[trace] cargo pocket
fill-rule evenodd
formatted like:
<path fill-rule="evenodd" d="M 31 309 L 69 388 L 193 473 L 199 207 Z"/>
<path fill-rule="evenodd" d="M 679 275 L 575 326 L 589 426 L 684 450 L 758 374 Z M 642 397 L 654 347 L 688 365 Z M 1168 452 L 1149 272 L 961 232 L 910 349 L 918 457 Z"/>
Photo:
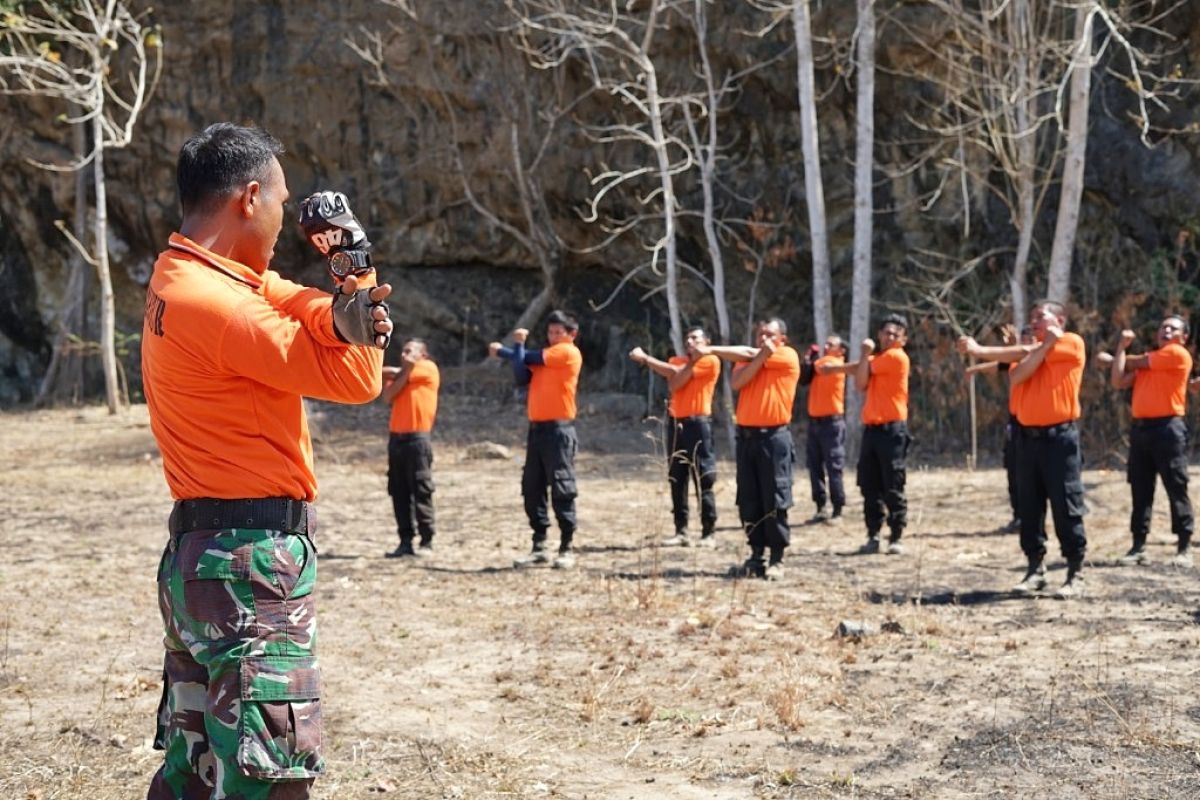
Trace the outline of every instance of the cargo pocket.
<path fill-rule="evenodd" d="M 553 473 L 552 494 L 553 498 L 570 499 L 577 497 L 577 485 L 575 477 L 572 470 L 568 467 L 563 466 L 555 469 Z"/>
<path fill-rule="evenodd" d="M 324 772 L 324 764 L 321 754 L 322 734 L 319 669 L 316 657 L 265 656 L 241 659 L 240 665 L 241 711 L 238 724 L 238 764 L 244 774 L 261 779 L 280 780 L 314 778 Z"/>

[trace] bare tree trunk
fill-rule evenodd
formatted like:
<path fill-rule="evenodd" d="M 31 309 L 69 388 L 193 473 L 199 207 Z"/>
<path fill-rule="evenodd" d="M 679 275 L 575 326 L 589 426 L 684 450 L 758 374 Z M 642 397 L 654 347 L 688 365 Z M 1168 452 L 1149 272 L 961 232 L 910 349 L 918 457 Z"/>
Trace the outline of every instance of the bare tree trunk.
<path fill-rule="evenodd" d="M 101 297 L 101 321 L 100 342 L 105 384 L 106 401 L 110 414 L 117 414 L 124 406 L 118 382 L 115 346 L 115 318 L 114 299 L 109 264 L 107 241 L 107 211 L 104 163 L 104 136 L 102 115 L 98 114 L 93 117 L 93 169 L 96 210 L 94 225 L 94 253 Z"/>
<path fill-rule="evenodd" d="M 67 275 L 51 362 L 39 386 L 35 401 L 39 405 L 62 401 L 77 402 L 83 395 L 83 365 L 85 356 L 75 340 L 86 340 L 86 313 L 89 267 L 77 249 L 72 248 L 67 264 Z M 86 170 L 79 168 L 74 173 L 74 209 L 72 232 L 77 242 L 86 241 L 88 174 Z M 87 126 L 75 124 L 72 128 L 72 147 L 76 162 L 82 163 L 87 157 Z M 69 106 L 71 118 L 79 116 L 84 112 L 76 103 Z"/>
<path fill-rule="evenodd" d="M 513 327 L 531 329 L 547 312 L 550 306 L 552 297 L 552 289 L 550 285 L 545 285 L 541 291 L 534 297 L 522 312 L 517 321 Z"/>
<path fill-rule="evenodd" d="M 820 151 L 816 117 L 810 11 L 810 0 L 798 0 L 792 10 L 797 52 L 800 124 L 802 137 L 806 198 L 809 219 L 812 265 L 812 298 L 815 335 L 818 341 L 822 341 L 833 331 L 831 281 L 824 201 L 820 167 Z"/>
<path fill-rule="evenodd" d="M 1037 132 L 1032 126 L 1036 115 L 1035 101 L 1032 87 L 1036 79 L 1031 73 L 1031 58 L 1025 46 L 1018 46 L 1017 52 L 1015 117 L 1018 136 L 1016 144 L 1017 164 L 1016 180 L 1018 245 L 1010 280 L 1013 322 L 1018 331 L 1026 324 L 1028 304 L 1027 289 L 1027 275 L 1035 222 L 1036 164 Z M 1028 0 L 1013 0 L 1008 8 L 1010 37 L 1019 42 L 1032 43 L 1035 36 Z"/>
<path fill-rule="evenodd" d="M 661 182 L 664 229 L 664 245 L 666 260 L 666 291 L 671 329 L 671 339 L 676 355 L 685 355 L 681 316 L 679 309 L 676 242 L 676 212 L 670 161 L 663 126 L 656 70 L 648 54 L 649 42 L 647 36 L 646 55 L 642 65 L 645 72 L 645 80 L 655 152 Z M 654 16 L 652 11 L 651 24 Z"/>
<path fill-rule="evenodd" d="M 846 344 L 848 354 L 857 351 L 858 343 L 869 335 L 872 282 L 873 235 L 873 206 L 875 51 L 876 30 L 874 0 L 858 0 L 858 38 L 856 72 L 857 79 L 854 226 L 854 258 L 850 330 Z M 847 406 L 848 439 L 856 444 L 861 432 L 861 398 L 858 392 L 846 392 Z"/>
<path fill-rule="evenodd" d="M 1070 84 L 1069 123 L 1057 219 L 1050 260 L 1047 293 L 1048 299 L 1058 302 L 1066 302 L 1069 295 L 1070 276 L 1081 201 L 1085 166 L 1092 57 L 1092 14 L 1088 8 L 1076 7 L 1075 46 Z"/>
<path fill-rule="evenodd" d="M 707 96 L 707 141 L 701 145 L 695 133 L 688 105 L 683 106 L 689 128 L 700 155 L 699 161 L 703 202 L 702 223 L 713 273 L 712 291 L 717 323 L 719 342 L 724 345 L 731 343 L 730 320 L 726 298 L 726 279 L 721 247 L 716 230 L 714 189 L 718 140 L 718 124 L 720 97 L 716 91 L 712 66 L 707 49 L 707 20 L 704 0 L 695 0 L 694 7 L 695 26 Z M 726 435 L 729 452 L 733 454 L 736 444 L 736 433 L 733 421 L 734 400 L 729 380 L 729 370 L 723 370 L 722 397 L 725 408 Z"/>

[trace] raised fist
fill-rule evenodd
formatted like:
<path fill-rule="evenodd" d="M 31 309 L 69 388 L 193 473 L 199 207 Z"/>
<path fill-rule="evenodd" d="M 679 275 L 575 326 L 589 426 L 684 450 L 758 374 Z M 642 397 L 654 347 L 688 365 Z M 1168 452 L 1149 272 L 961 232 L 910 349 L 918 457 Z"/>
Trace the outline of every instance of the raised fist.
<path fill-rule="evenodd" d="M 963 335 L 956 340 L 955 347 L 959 354 L 969 356 L 974 355 L 978 349 L 978 344 L 973 337 Z"/>
<path fill-rule="evenodd" d="M 1063 329 L 1057 325 L 1047 325 L 1044 330 L 1043 343 L 1053 346 L 1064 334 Z"/>
<path fill-rule="evenodd" d="M 644 363 L 644 361 L 646 354 L 642 348 L 639 346 L 632 349 L 629 354 L 629 358 L 634 362 L 640 364 Z"/>
<path fill-rule="evenodd" d="M 329 268 L 335 280 L 340 283 L 348 274 L 361 275 L 372 270 L 368 252 L 371 246 L 360 223 L 350 209 L 345 195 L 339 192 L 324 191 L 313 194 L 301 202 L 299 222 L 305 237 L 315 249 L 329 260 Z"/>
<path fill-rule="evenodd" d="M 529 332 L 528 329 L 522 328 L 517 328 L 512 333 L 512 337 L 514 342 L 522 344 L 526 343 Z"/>
<path fill-rule="evenodd" d="M 810 363 L 815 361 L 821 356 L 821 347 L 817 344 L 811 344 L 807 350 L 804 357 L 805 360 Z"/>
<path fill-rule="evenodd" d="M 860 347 L 862 356 L 865 357 L 870 356 L 873 352 L 875 348 L 875 342 L 870 338 L 865 338 L 862 342 Z"/>
<path fill-rule="evenodd" d="M 1135 341 L 1136 337 L 1135 332 L 1129 329 L 1121 330 L 1118 348 L 1123 350 L 1127 348 Z"/>

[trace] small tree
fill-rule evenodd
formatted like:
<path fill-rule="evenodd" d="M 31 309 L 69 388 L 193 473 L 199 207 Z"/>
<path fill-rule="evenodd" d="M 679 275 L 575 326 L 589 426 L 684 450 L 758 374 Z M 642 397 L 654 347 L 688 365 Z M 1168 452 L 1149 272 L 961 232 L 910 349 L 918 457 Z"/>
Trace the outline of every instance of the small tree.
<path fill-rule="evenodd" d="M 94 212 L 91 250 L 82 240 L 63 229 L 82 258 L 96 268 L 101 294 L 101 353 L 104 370 L 106 400 L 110 413 L 115 413 L 129 401 L 119 386 L 115 346 L 115 313 L 107 243 L 107 186 L 104 161 L 106 150 L 128 146 L 138 118 L 161 71 L 161 41 L 156 30 L 148 29 L 118 0 L 75 0 L 66 4 L 42 0 L 3 14 L 0 26 L 0 93 L 51 98 L 63 101 L 67 106 L 62 118 L 68 125 L 85 127 L 89 134 L 83 154 L 70 164 L 36 164 L 43 169 L 72 172 L 91 166 Z M 61 350 L 68 337 L 59 337 L 55 346 Z"/>
<path fill-rule="evenodd" d="M 586 125 L 587 132 L 597 144 L 627 148 L 630 144 L 647 148 L 653 165 L 605 167 L 591 180 L 595 188 L 584 215 L 585 222 L 601 221 L 600 205 L 611 194 L 627 186 L 637 188 L 639 179 L 648 176 L 658 185 L 636 197 L 636 205 L 656 208 L 654 214 L 635 214 L 607 221 L 604 245 L 651 220 L 662 223 L 661 234 L 653 238 L 649 265 L 656 273 L 662 261 L 673 348 L 678 355 L 684 353 L 682 323 L 678 293 L 677 222 L 678 208 L 674 184 L 675 176 L 691 167 L 689 153 L 678 138 L 668 132 L 664 119 L 671 108 L 688 99 L 663 95 L 660 89 L 658 71 L 652 56 L 655 36 L 668 13 L 684 0 L 651 0 L 645 10 L 629 5 L 623 9 L 615 2 L 575 2 L 571 0 L 505 0 L 516 22 L 515 29 L 530 63 L 537 69 L 554 69 L 576 62 L 586 71 L 595 92 L 608 94 L 618 101 L 617 118 L 607 124 Z"/>

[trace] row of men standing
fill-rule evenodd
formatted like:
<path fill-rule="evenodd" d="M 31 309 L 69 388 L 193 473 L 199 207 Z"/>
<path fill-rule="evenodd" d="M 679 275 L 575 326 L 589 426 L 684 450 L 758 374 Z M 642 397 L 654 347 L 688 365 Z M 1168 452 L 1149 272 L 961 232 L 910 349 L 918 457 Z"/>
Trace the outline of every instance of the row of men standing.
<path fill-rule="evenodd" d="M 863 552 L 879 552 L 883 523 L 889 527 L 888 553 L 899 554 L 906 521 L 905 460 L 911 439 L 907 429 L 909 360 L 904 352 L 906 325 L 902 317 L 889 316 L 880 328 L 881 353 L 876 354 L 873 340 L 863 341 L 861 360 L 847 365 L 840 339 L 829 339 L 824 357 L 813 360 L 811 351 L 802 368 L 799 353 L 787 344 L 786 323 L 776 318 L 758 324 L 755 346 L 713 346 L 701 327 L 687 331 L 687 354 L 662 361 L 635 347 L 629 358 L 665 377 L 670 391 L 668 469 L 675 531 L 665 544 L 690 545 L 688 487 L 693 485 L 699 500 L 701 531 L 697 546 L 713 545 L 718 514 L 713 489 L 716 473 L 712 431 L 712 402 L 723 359 L 734 363 L 730 384 L 737 393 L 737 507 L 751 552 L 740 572 L 772 580 L 782 577 L 784 554 L 791 537 L 793 442 L 790 429 L 797 386 L 805 372 L 811 374 L 809 466 L 820 516 L 839 517 L 846 500 L 841 478 L 845 438 L 844 405 L 846 376 L 850 373 L 867 396 L 863 414 L 867 427 L 858 469 L 858 482 L 863 492 L 868 537 Z M 578 442 L 574 426 L 577 384 L 583 358 L 575 344 L 579 324 L 571 315 L 555 310 L 546 325 L 548 348 L 527 348 L 528 330 L 514 330 L 512 347 L 491 343 L 489 354 L 510 361 L 517 385 L 528 385 L 528 435 L 521 489 L 532 533 L 531 551 L 513 562 L 518 567 L 548 564 L 560 569 L 574 566 L 577 482 L 573 465 Z M 437 373 L 422 342 L 408 341 L 402 351 L 402 366 L 385 370 L 384 399 L 393 403 L 389 449 L 389 483 L 401 542 L 392 556 L 423 556 L 431 552 L 433 533 L 431 454 L 428 441 L 436 407 Z M 550 524 L 547 496 L 559 528 L 559 547 L 553 559 L 547 547 Z M 823 510 L 827 499 L 832 500 L 832 514 Z"/>
<path fill-rule="evenodd" d="M 845 456 L 845 388 L 847 375 L 864 395 L 864 433 L 857 469 L 867 537 L 859 552 L 901 554 L 907 521 L 906 464 L 909 446 L 907 326 L 900 316 L 884 318 L 875 341 L 863 341 L 858 361 L 846 362 L 847 346 L 835 335 L 801 357 L 787 343 L 786 323 L 776 318 L 759 323 L 755 346 L 714 346 L 699 326 L 687 331 L 687 355 L 660 360 L 635 347 L 629 358 L 665 378 L 669 392 L 668 472 L 674 528 L 665 545 L 710 547 L 715 541 L 717 516 L 711 407 L 723 360 L 732 362 L 731 386 L 737 393 L 737 509 L 751 552 L 740 573 L 778 580 L 791 535 L 793 441 L 789 430 L 797 385 L 809 385 L 806 459 L 818 520 L 838 519 L 847 500 L 842 478 Z M 1010 418 L 1005 455 L 1015 527 L 1019 527 L 1028 569 L 1015 590 L 1031 594 L 1045 588 L 1045 508 L 1049 506 L 1068 572 L 1060 596 L 1082 594 L 1086 543 L 1078 420 L 1085 353 L 1082 337 L 1066 331 L 1063 306 L 1040 300 L 1021 339 L 998 347 L 983 347 L 968 336 L 958 342 L 959 351 L 982 361 L 967 372 L 1008 365 Z M 513 348 L 492 343 L 489 353 L 512 362 L 516 383 L 529 386 L 529 428 L 521 491 L 534 540 L 530 553 L 515 560 L 517 567 L 547 564 L 563 569 L 575 565 L 575 396 L 582 357 L 574 342 L 579 326 L 571 315 L 555 311 L 547 326 L 547 349 L 526 348 L 528 330 L 515 330 Z M 1173 315 L 1162 321 L 1154 353 L 1126 355 L 1134 334 L 1124 331 L 1115 356 L 1100 354 L 1115 388 L 1133 388 L 1133 421 L 1128 471 L 1133 496 L 1132 545 L 1122 563 L 1144 564 L 1155 483 L 1160 476 L 1168 494 L 1179 565 L 1191 565 L 1192 512 L 1187 493 L 1187 435 L 1184 413 L 1191 358 L 1186 349 L 1187 322 Z M 419 342 L 407 342 L 399 369 L 388 368 L 384 399 L 393 401 L 389 478 L 402 543 L 393 555 L 427 555 L 433 531 L 430 430 L 436 401 L 436 371 Z M 553 561 L 546 547 L 550 525 L 547 494 L 560 530 L 559 549 Z M 689 485 L 699 500 L 700 537 L 689 536 Z M 889 534 L 885 547 L 880 537 L 885 524 Z M 413 549 L 414 531 L 422 538 Z"/>

